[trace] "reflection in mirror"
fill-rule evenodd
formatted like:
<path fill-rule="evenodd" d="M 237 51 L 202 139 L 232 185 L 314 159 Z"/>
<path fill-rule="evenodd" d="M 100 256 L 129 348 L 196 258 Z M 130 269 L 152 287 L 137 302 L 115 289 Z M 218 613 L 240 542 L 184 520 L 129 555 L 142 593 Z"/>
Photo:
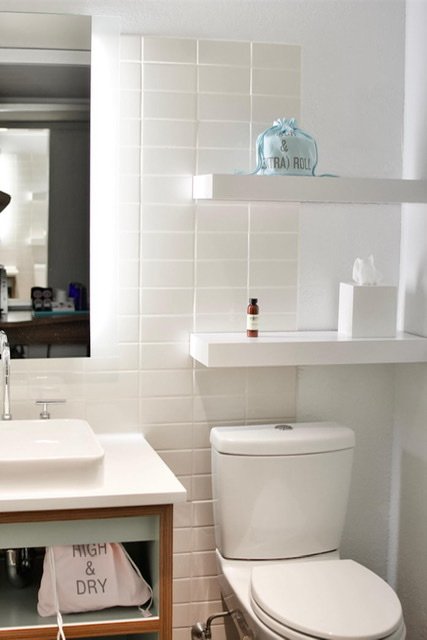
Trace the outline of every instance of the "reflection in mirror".
<path fill-rule="evenodd" d="M 7 272 L 8 286 L 8 307 L 13 308 L 14 299 L 29 299 L 32 286 L 47 287 L 47 266 L 48 262 L 47 247 L 48 225 L 49 183 L 49 129 L 24 129 L 0 127 L 0 177 L 2 188 L 13 195 L 13 200 L 0 219 L 0 236 L 1 258 Z"/>
<path fill-rule="evenodd" d="M 0 190 L 11 195 L 11 202 L 0 217 L 0 277 L 6 277 L 8 295 L 5 304 L 2 296 L 0 325 L 7 333 L 12 350 L 12 357 L 56 357 L 90 355 L 89 319 L 90 137 L 90 17 L 2 13 L 0 31 L 2 46 L 0 50 Z"/>

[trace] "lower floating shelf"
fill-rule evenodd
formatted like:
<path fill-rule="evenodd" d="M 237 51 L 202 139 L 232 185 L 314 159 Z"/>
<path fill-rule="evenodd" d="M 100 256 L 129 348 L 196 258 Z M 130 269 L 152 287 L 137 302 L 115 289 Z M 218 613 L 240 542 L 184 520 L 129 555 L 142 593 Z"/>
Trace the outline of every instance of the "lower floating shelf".
<path fill-rule="evenodd" d="M 192 334 L 190 341 L 190 354 L 195 360 L 208 367 L 252 367 L 347 364 L 392 363 L 411 363 L 427 361 L 427 338 L 407 333 L 398 333 L 394 338 L 351 338 L 340 335 L 335 331 L 301 331 L 297 332 L 272 332 L 260 333 L 259 338 L 247 338 L 244 333 L 210 333 Z"/>

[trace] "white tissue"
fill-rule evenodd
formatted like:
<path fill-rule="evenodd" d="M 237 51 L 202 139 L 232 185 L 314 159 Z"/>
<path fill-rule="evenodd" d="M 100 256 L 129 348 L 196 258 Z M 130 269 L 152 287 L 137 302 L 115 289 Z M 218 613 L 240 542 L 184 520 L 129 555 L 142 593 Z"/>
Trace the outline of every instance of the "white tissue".
<path fill-rule="evenodd" d="M 356 258 L 353 267 L 352 277 L 354 282 L 360 285 L 376 285 L 380 283 L 382 279 L 382 274 L 376 269 L 373 256 L 371 255 L 367 258 Z"/>

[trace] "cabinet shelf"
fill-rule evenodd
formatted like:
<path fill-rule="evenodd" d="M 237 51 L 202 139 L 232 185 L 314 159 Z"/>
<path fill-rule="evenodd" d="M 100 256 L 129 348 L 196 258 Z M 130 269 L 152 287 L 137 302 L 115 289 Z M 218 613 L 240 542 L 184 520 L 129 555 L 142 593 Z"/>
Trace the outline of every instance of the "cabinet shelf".
<path fill-rule="evenodd" d="M 49 639 L 54 640 L 57 636 L 57 625 L 55 617 L 41 618 L 36 612 L 37 591 L 36 587 L 19 590 L 8 588 L 3 577 L 0 587 L 0 614 L 1 618 L 0 633 L 0 638 L 19 638 L 23 640 Z M 134 633 L 158 632 L 160 628 L 160 620 L 156 611 L 151 617 L 143 619 L 135 607 L 116 607 L 93 612 L 63 615 L 65 637 L 74 637 L 78 636 L 89 637 L 94 634 L 98 636 L 101 629 L 104 634 L 112 633 Z"/>
<path fill-rule="evenodd" d="M 201 200 L 306 202 L 372 204 L 422 203 L 427 201 L 427 180 L 360 178 L 332 177 L 244 175 L 219 174 L 207 174 L 193 176 L 193 198 Z"/>
<path fill-rule="evenodd" d="M 260 333 L 259 338 L 247 338 L 244 333 L 210 333 L 192 334 L 190 341 L 190 355 L 197 361 L 207 367 L 252 367 L 349 364 L 396 363 L 411 363 L 427 361 L 427 338 L 407 333 L 398 333 L 395 338 L 350 338 L 340 335 L 335 331 L 301 331 L 297 332 L 282 332 Z"/>
<path fill-rule="evenodd" d="M 15 546 L 32 546 L 41 547 L 63 543 L 87 544 L 109 541 L 129 542 L 129 551 L 154 590 L 150 617 L 143 617 L 136 607 L 116 607 L 96 611 L 63 615 L 65 637 L 82 638 L 115 635 L 144 634 L 164 640 L 172 639 L 172 504 L 161 505 L 29 512 L 0 513 L 0 551 L 10 547 L 12 541 Z M 19 590 L 14 589 L 8 584 L 4 567 L 4 554 L 0 554 L 0 640 L 55 640 L 57 633 L 56 617 L 40 617 L 37 613 L 37 599 L 42 570 L 42 555 L 38 552 L 33 564 L 33 585 Z"/>

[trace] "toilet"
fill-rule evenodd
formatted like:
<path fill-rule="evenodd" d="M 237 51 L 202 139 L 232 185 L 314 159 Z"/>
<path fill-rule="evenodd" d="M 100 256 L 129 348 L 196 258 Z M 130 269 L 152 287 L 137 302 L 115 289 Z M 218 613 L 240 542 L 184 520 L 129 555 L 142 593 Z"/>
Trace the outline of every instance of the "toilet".
<path fill-rule="evenodd" d="M 400 601 L 391 587 L 373 572 L 352 560 L 340 558 L 339 551 L 349 492 L 355 438 L 352 430 L 339 424 L 322 422 L 228 427 L 216 427 L 211 430 L 212 460 L 212 480 L 216 548 L 219 582 L 223 599 L 236 625 L 240 638 L 260 640 L 404 640 L 406 633 Z"/>

